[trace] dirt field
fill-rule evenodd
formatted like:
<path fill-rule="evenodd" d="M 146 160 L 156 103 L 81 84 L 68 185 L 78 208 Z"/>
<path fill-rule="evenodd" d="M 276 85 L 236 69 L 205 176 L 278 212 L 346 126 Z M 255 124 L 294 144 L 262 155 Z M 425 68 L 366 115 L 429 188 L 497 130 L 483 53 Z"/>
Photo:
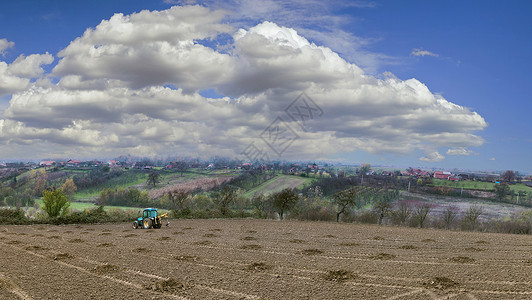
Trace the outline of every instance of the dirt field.
<path fill-rule="evenodd" d="M 532 236 L 440 231 L 378 226 L 310 222 L 255 220 L 174 220 L 169 227 L 156 230 L 131 229 L 129 224 L 66 226 L 0 226 L 0 299 L 303 299 L 532 299 Z"/>

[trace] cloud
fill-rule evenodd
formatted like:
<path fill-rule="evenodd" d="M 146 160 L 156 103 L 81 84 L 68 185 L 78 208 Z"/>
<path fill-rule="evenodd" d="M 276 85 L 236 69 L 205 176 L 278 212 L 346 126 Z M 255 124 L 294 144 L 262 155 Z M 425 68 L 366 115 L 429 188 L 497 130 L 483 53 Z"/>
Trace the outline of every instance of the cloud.
<path fill-rule="evenodd" d="M 414 48 L 416 49 L 413 49 L 410 55 L 415 56 L 426 56 L 439 57 L 439 55 L 435 53 L 425 50 Z"/>
<path fill-rule="evenodd" d="M 432 152 L 427 152 L 426 155 L 418 159 L 421 161 L 430 162 L 438 162 L 444 160 L 445 157 L 438 152 L 439 151 L 436 151 Z"/>
<path fill-rule="evenodd" d="M 44 72 L 41 66 L 51 64 L 54 60 L 53 56 L 48 53 L 44 54 L 33 54 L 26 57 L 23 55 L 21 55 L 11 63 L 9 67 L 9 71 L 14 75 L 26 78 L 35 78 L 41 76 Z"/>
<path fill-rule="evenodd" d="M 232 30 L 230 26 L 220 23 L 226 12 L 220 10 L 212 11 L 207 8 L 199 6 L 180 7 L 176 6 L 164 11 L 143 11 L 126 16 L 122 14 L 116 14 L 108 20 L 104 20 L 93 29 L 89 29 L 58 54 L 61 59 L 53 71 L 54 75 L 65 78 L 69 82 L 64 85 L 71 88 L 78 88 L 75 84 L 76 80 L 116 82 L 134 88 L 156 85 L 175 84 L 186 90 L 194 90 L 203 85 L 203 81 L 216 83 L 224 80 L 224 74 L 231 71 L 230 57 L 193 41 L 213 38 L 222 33 L 226 33 Z"/>
<path fill-rule="evenodd" d="M 248 29 L 255 26 L 258 22 L 269 21 L 285 27 L 293 28 L 311 40 L 329 48 L 344 58 L 355 63 L 361 68 L 372 74 L 377 74 L 379 69 L 383 66 L 399 63 L 400 59 L 387 55 L 366 50 L 368 46 L 378 42 L 378 39 L 370 38 L 363 38 L 352 33 L 354 23 L 360 20 L 338 13 L 344 9 L 371 9 L 379 6 L 373 1 L 349 1 L 333 0 L 329 1 L 309 0 L 297 0 L 293 1 L 271 0 L 185 0 L 176 3 L 198 3 L 211 7 L 218 7 L 231 12 L 226 18 L 237 27 Z"/>
<path fill-rule="evenodd" d="M 5 50 L 6 50 L 13 47 L 15 44 L 14 42 L 8 41 L 8 40 L 4 38 L 5 39 L 0 39 L 0 55 L 4 56 L 5 54 Z"/>
<path fill-rule="evenodd" d="M 495 161 L 496 159 L 493 157 L 488 160 L 492 161 Z"/>
<path fill-rule="evenodd" d="M 10 64 L 0 61 L 0 96 L 7 95 L 20 91 L 23 91 L 29 87 L 32 79 L 40 77 L 44 72 L 41 66 L 52 63 L 54 59 L 52 55 L 47 53 L 45 54 L 33 54 L 26 57 L 22 54 Z"/>
<path fill-rule="evenodd" d="M 475 154 L 477 154 L 473 151 L 462 147 L 458 148 L 452 149 L 448 149 L 446 153 L 447 155 L 464 156 L 469 156 Z"/>
<path fill-rule="evenodd" d="M 346 60 L 330 48 L 310 41 L 295 29 L 267 21 L 248 28 L 236 28 L 235 24 L 225 22 L 227 11 L 195 6 L 169 8 L 163 11 L 144 11 L 130 15 L 117 14 L 84 33 L 59 53 L 59 61 L 50 76 L 56 77 L 58 82 L 45 84 L 25 81 L 15 91 L 0 123 L 0 150 L 6 157 L 23 155 L 36 156 L 112 156 L 127 153 L 140 155 L 169 154 L 209 156 L 216 155 L 237 156 L 252 143 L 275 158 L 271 147 L 275 140 L 264 139 L 264 130 L 280 117 L 287 132 L 296 132 L 296 137 L 282 154 L 282 159 L 301 158 L 315 159 L 326 158 L 336 153 L 361 150 L 373 153 L 406 154 L 424 150 L 422 161 L 441 161 L 445 157 L 438 152 L 438 148 L 450 148 L 451 153 L 470 147 L 482 145 L 485 141 L 474 133 L 488 126 L 480 115 L 431 92 L 428 87 L 416 79 L 400 80 L 391 75 L 381 79 L 370 75 L 357 65 Z M 38 67 L 51 59 L 46 55 L 22 57 L 14 67 L 5 64 L 5 71 L 15 77 L 47 75 Z M 301 122 L 299 114 L 293 120 L 286 110 L 303 91 L 323 113 Z M 204 90 L 212 90 L 223 96 L 216 99 L 200 96 Z M 280 3 L 264 1 L 260 10 L 270 11 L 272 6 Z M 296 108 L 305 111 L 304 103 L 298 102 Z M 221 40 L 224 47 L 213 46 Z"/>

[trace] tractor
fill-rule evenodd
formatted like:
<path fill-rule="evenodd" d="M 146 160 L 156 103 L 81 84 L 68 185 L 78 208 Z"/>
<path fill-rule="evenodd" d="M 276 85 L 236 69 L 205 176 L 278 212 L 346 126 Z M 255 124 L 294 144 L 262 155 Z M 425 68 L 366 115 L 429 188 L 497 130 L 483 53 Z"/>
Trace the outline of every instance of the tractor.
<path fill-rule="evenodd" d="M 142 228 L 148 229 L 155 228 L 162 228 L 162 218 L 166 218 L 166 226 L 170 225 L 169 224 L 168 219 L 168 212 L 158 216 L 157 208 L 147 208 L 142 211 L 142 216 L 133 222 L 133 229 Z"/>

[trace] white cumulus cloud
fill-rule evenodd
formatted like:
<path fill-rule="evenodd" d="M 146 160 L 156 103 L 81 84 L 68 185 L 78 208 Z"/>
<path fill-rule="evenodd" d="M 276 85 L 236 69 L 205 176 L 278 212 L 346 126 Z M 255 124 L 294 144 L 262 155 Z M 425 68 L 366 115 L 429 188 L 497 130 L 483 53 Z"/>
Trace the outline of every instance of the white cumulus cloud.
<path fill-rule="evenodd" d="M 4 39 L 0 39 L 0 55 L 5 55 L 5 50 L 6 50 L 14 46 L 15 44 L 16 43 L 6 40 L 8 39 L 2 38 Z"/>
<path fill-rule="evenodd" d="M 451 149 L 446 154 L 468 153 L 467 147 L 481 146 L 485 140 L 474 133 L 488 126 L 480 115 L 431 92 L 427 86 L 415 79 L 402 80 L 390 75 L 380 79 L 368 74 L 362 68 L 346 60 L 330 48 L 311 42 L 295 29 L 267 21 L 249 28 L 239 28 L 225 22 L 226 11 L 197 6 L 176 7 L 161 11 L 144 11 L 130 15 L 116 14 L 78 37 L 59 53 L 59 62 L 51 73 L 59 82 L 39 86 L 27 79 L 44 75 L 40 65 L 50 63 L 54 59 L 48 54 L 23 57 L 10 65 L 0 62 L 0 72 L 13 77 L 4 91 L 12 93 L 11 100 L 0 121 L 0 151 L 6 155 L 22 155 L 32 149 L 33 156 L 70 155 L 108 156 L 129 153 L 143 155 L 163 154 L 216 155 L 236 156 L 252 143 L 273 154 L 264 135 L 265 129 L 279 117 L 297 136 L 282 154 L 282 158 L 325 158 L 335 153 L 361 150 L 373 153 L 407 154 L 417 151 L 424 151 L 423 161 L 440 161 L 444 159 L 437 148 Z M 303 91 L 322 112 L 303 122 L 285 111 Z M 223 97 L 215 99 L 203 96 L 206 90 L 214 91 Z M 304 113 L 306 108 L 299 101 L 296 108 Z M 226 43 L 223 47 L 214 46 L 220 38 Z"/>

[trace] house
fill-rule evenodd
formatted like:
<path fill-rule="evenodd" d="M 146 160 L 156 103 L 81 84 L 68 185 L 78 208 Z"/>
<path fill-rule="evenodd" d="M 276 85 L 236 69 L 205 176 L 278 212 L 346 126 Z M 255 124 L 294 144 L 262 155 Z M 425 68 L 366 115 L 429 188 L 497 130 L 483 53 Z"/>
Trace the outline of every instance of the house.
<path fill-rule="evenodd" d="M 444 179 L 449 180 L 449 179 L 452 175 L 452 173 L 447 171 L 435 171 L 433 177 L 437 179 Z"/>
<path fill-rule="evenodd" d="M 106 163 L 111 167 L 116 166 L 120 164 L 118 161 L 114 160 L 110 160 Z"/>
<path fill-rule="evenodd" d="M 38 164 L 40 165 L 38 166 L 51 167 L 57 163 L 54 161 L 42 161 Z"/>
<path fill-rule="evenodd" d="M 81 162 L 79 160 L 71 159 L 66 162 L 66 167 L 79 167 L 79 166 Z"/>

